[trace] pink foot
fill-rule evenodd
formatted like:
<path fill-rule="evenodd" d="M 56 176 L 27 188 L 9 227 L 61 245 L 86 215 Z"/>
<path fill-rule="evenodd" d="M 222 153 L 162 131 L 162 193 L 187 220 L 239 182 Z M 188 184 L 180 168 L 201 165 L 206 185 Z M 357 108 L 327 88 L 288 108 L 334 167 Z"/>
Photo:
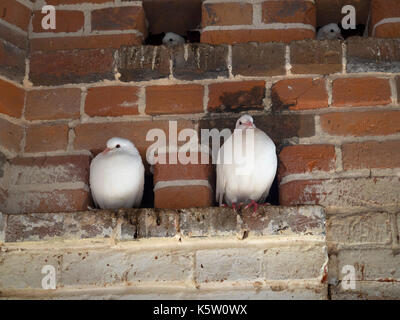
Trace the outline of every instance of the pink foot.
<path fill-rule="evenodd" d="M 242 202 L 241 204 L 240 202 L 238 206 L 234 201 L 232 204 L 232 208 L 235 212 L 236 211 L 242 206 Z M 221 204 L 221 207 L 230 207 L 226 204 Z"/>
<path fill-rule="evenodd" d="M 247 209 L 251 207 L 255 207 L 253 209 L 254 214 L 256 212 L 259 206 L 258 203 L 253 200 L 251 200 L 251 201 L 247 206 L 246 204 L 245 209 Z"/>

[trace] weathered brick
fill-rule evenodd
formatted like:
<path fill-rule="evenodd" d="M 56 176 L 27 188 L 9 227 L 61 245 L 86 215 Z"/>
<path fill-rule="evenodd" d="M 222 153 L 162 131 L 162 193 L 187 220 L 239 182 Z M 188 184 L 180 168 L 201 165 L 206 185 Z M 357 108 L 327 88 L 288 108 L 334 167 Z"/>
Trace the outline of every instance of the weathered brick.
<path fill-rule="evenodd" d="M 369 112 L 351 112 L 331 113 L 320 115 L 320 121 L 322 129 L 329 134 L 342 136 L 351 135 L 357 136 L 380 135 L 386 135 L 400 133 L 400 112 L 396 111 L 371 111 Z"/>
<path fill-rule="evenodd" d="M 100 35 L 58 37 L 46 38 L 34 38 L 30 40 L 31 52 L 40 51 L 54 51 L 63 50 L 86 49 L 109 48 L 118 49 L 123 46 L 129 46 L 140 45 L 143 40 L 142 36 L 135 34 L 120 34 L 104 35 L 98 34 Z"/>
<path fill-rule="evenodd" d="M 400 181 L 399 177 L 371 177 L 366 178 L 349 178 L 318 180 L 310 180 L 292 181 L 279 186 L 280 205 L 317 204 L 324 206 L 342 207 L 363 206 L 399 206 L 400 191 L 397 186 Z"/>
<path fill-rule="evenodd" d="M 232 46 L 232 72 L 234 75 L 253 76 L 269 76 L 286 74 L 285 67 L 285 47 L 283 44 L 271 43 L 267 43 L 263 44 L 240 44 Z"/>
<path fill-rule="evenodd" d="M 335 169 L 335 145 L 294 145 L 292 146 L 287 146 L 283 148 L 279 155 L 280 164 L 279 169 L 279 175 L 280 179 L 289 174 L 311 172 L 315 170 L 320 171 L 329 171 Z"/>
<path fill-rule="evenodd" d="M 79 189 L 58 190 L 58 189 L 50 191 L 23 191 L 16 188 L 8 191 L 8 196 L 5 203 L 4 211 L 8 213 L 13 213 L 17 214 L 22 213 L 47 212 L 71 212 L 87 210 L 87 206 L 91 204 L 90 199 L 90 194 L 87 190 Z"/>
<path fill-rule="evenodd" d="M 316 25 L 316 11 L 315 4 L 309 1 L 263 1 L 262 4 L 262 22 L 267 23 L 297 23 L 310 24 L 314 26 Z"/>
<path fill-rule="evenodd" d="M 43 29 L 42 25 L 42 21 L 44 17 L 49 13 L 47 12 L 43 14 L 41 11 L 34 11 L 32 19 L 33 32 L 37 33 L 46 32 L 58 33 L 61 32 L 78 32 L 79 30 L 83 30 L 84 24 L 84 14 L 82 11 L 72 10 L 63 10 L 57 9 L 55 13 L 56 15 L 56 29 Z"/>
<path fill-rule="evenodd" d="M 142 6 L 126 6 L 122 7 L 115 7 L 92 10 L 91 15 L 91 20 L 92 30 L 102 31 L 105 30 L 130 30 L 134 29 L 139 31 L 143 34 L 145 34 L 147 30 L 145 20 L 145 15 Z"/>
<path fill-rule="evenodd" d="M 139 87 L 129 86 L 104 86 L 100 87 L 93 87 L 88 89 L 85 104 L 85 113 L 91 116 L 111 116 L 134 115 L 138 115 L 138 101 Z"/>
<path fill-rule="evenodd" d="M 145 110 L 146 114 L 156 115 L 161 114 L 168 114 L 203 113 L 203 102 L 204 88 L 202 85 L 194 84 L 184 84 L 182 85 L 146 86 L 146 108 Z"/>
<path fill-rule="evenodd" d="M 170 49 L 173 65 L 173 74 L 175 78 L 185 80 L 208 79 L 206 78 L 228 77 L 229 73 L 227 63 L 228 47 L 223 45 L 214 46 L 206 44 L 193 44 L 185 46 L 176 46 Z"/>
<path fill-rule="evenodd" d="M 23 130 L 21 126 L 17 125 L 6 120 L 0 118 L 0 143 L 2 147 L 10 151 L 15 152 L 19 152 L 20 150 L 20 145 L 22 140 L 23 134 Z"/>
<path fill-rule="evenodd" d="M 359 37 L 352 37 L 347 40 L 347 72 L 392 72 L 390 73 L 400 72 L 400 41 L 397 39 L 382 39 L 367 37 L 369 38 Z"/>
<path fill-rule="evenodd" d="M 25 90 L 11 83 L 0 79 L 0 112 L 7 115 L 18 118 L 21 117 L 24 103 L 25 95 Z"/>
<path fill-rule="evenodd" d="M 398 38 L 400 34 L 400 22 L 397 22 L 393 23 L 387 23 L 380 25 L 376 27 L 374 35 L 375 37 L 386 38 Z"/>
<path fill-rule="evenodd" d="M 134 46 L 132 47 L 124 47 L 118 50 L 118 55 L 117 64 L 118 70 L 121 75 L 120 80 L 123 81 L 138 81 L 153 80 L 163 78 L 168 78 L 170 71 L 170 60 L 168 50 L 163 46 Z"/>
<path fill-rule="evenodd" d="M 6 221 L 6 215 L 0 212 L 0 243 L 5 241 Z"/>
<path fill-rule="evenodd" d="M 46 125 L 42 124 L 40 125 L 35 125 L 29 126 L 26 130 L 26 141 L 25 152 L 41 152 L 61 150 L 65 150 L 68 144 L 68 125 L 64 124 Z"/>
<path fill-rule="evenodd" d="M 0 26 L 0 39 L 1 39 L 12 44 L 21 49 L 26 50 L 27 48 L 28 40 L 27 36 L 22 33 L 16 31 L 2 24 Z"/>
<path fill-rule="evenodd" d="M 224 2 L 220 3 L 204 3 L 202 6 L 202 27 L 210 26 L 233 25 L 248 25 L 252 24 L 253 16 L 253 7 L 251 3 L 230 2 Z"/>
<path fill-rule="evenodd" d="M 95 4 L 99 4 L 107 2 L 110 2 L 110 0 L 50 0 L 46 0 L 46 3 L 50 5 L 60 5 L 77 4 L 86 3 Z M 111 0 L 112 1 L 114 0 Z"/>
<path fill-rule="evenodd" d="M 234 44 L 252 42 L 283 42 L 288 43 L 295 40 L 311 39 L 315 37 L 315 31 L 308 29 L 295 28 L 291 29 L 251 29 L 229 30 L 206 30 L 201 33 L 201 43 L 218 44 Z"/>
<path fill-rule="evenodd" d="M 41 241 L 61 239 L 66 240 L 92 238 L 110 238 L 117 223 L 117 217 L 111 212 L 106 211 L 94 212 L 87 211 L 85 212 L 58 213 L 37 213 L 17 215 L 8 215 L 8 219 L 9 223 L 6 232 L 6 242 L 35 241 Z"/>
<path fill-rule="evenodd" d="M 90 49 L 88 50 L 58 51 L 52 52 L 36 52 L 31 54 L 30 65 L 30 80 L 36 85 L 53 85 L 70 83 L 93 82 L 106 79 L 113 80 L 114 76 L 113 49 Z"/>
<path fill-rule="evenodd" d="M 273 85 L 271 90 L 272 106 L 273 109 L 278 111 L 285 110 L 301 110 L 323 108 L 328 107 L 328 94 L 326 88 L 326 84 L 324 79 L 300 78 L 302 79 L 288 79 L 279 81 Z"/>
<path fill-rule="evenodd" d="M 336 242 L 344 245 L 348 244 L 363 243 L 370 243 L 389 244 L 392 240 L 392 234 L 391 219 L 389 214 L 384 212 L 378 213 L 374 212 L 372 213 L 365 213 L 354 215 L 346 215 L 344 216 L 340 214 L 330 216 L 327 221 L 327 241 Z"/>
<path fill-rule="evenodd" d="M 395 0 L 371 0 L 371 19 L 370 24 L 369 35 L 372 36 L 387 38 L 392 37 L 397 39 L 400 35 L 399 23 L 388 23 L 388 25 L 383 24 L 383 25 L 377 27 L 376 25 L 384 19 L 393 18 L 400 18 L 400 4 Z M 383 28 L 380 30 L 378 29 Z"/>
<path fill-rule="evenodd" d="M 80 117 L 81 89 L 77 88 L 55 88 L 57 89 L 30 90 L 27 92 L 25 112 L 25 118 L 29 120 L 44 120 L 67 119 L 76 119 Z"/>
<path fill-rule="evenodd" d="M 173 237 L 177 234 L 177 230 L 179 227 L 178 216 L 176 212 L 171 210 L 144 209 L 143 209 L 136 210 L 136 221 L 134 220 L 136 228 L 137 228 L 136 237 L 140 238 L 159 237 Z M 134 238 L 129 239 L 133 240 Z M 132 216 L 131 219 L 132 222 Z"/>
<path fill-rule="evenodd" d="M 0 18 L 11 24 L 15 25 L 21 29 L 27 32 L 30 19 L 31 13 L 30 9 L 26 6 L 14 0 L 3 0 L 0 4 L 0 11 L 2 14 Z"/>
<path fill-rule="evenodd" d="M 265 81 L 247 81 L 243 82 L 221 82 L 209 85 L 209 92 L 208 111 L 215 112 L 237 112 L 245 110 L 260 109 L 264 109 L 263 101 L 266 93 L 265 85 Z"/>
<path fill-rule="evenodd" d="M 345 170 L 360 169 L 366 168 L 370 169 L 375 168 L 396 168 L 400 167 L 400 141 L 386 141 L 382 142 L 374 141 L 369 141 L 361 143 L 347 143 L 342 146 L 342 155 L 343 167 Z"/>
<path fill-rule="evenodd" d="M 334 40 L 308 40 L 306 41 L 295 41 L 290 44 L 290 54 L 291 72 L 295 74 L 330 74 L 342 71 L 342 47 L 340 41 Z"/>
<path fill-rule="evenodd" d="M 70 156 L 38 157 L 17 157 L 10 160 L 9 184 L 13 186 L 26 185 L 60 183 L 71 182 L 81 182 L 88 183 L 90 159 L 89 156 L 83 155 L 72 155 Z"/>
<path fill-rule="evenodd" d="M 214 196 L 211 189 L 207 186 L 201 185 L 188 185 L 184 186 L 176 186 L 164 187 L 154 190 L 154 204 L 155 208 L 176 209 L 186 208 L 201 207 L 208 207 L 212 206 Z M 196 194 L 195 198 L 193 195 Z"/>
<path fill-rule="evenodd" d="M 381 105 L 385 105 L 392 102 L 390 85 L 388 79 L 370 78 L 344 78 L 334 80 L 332 86 L 332 92 L 333 98 L 332 102 L 333 106 L 358 106 Z"/>
<path fill-rule="evenodd" d="M 356 281 L 356 289 L 354 290 L 345 289 L 340 285 L 336 286 L 332 286 L 330 290 L 330 295 L 332 300 L 391 300 L 400 296 L 400 285 L 398 281 L 393 281 L 393 279 L 380 279 L 382 280 L 374 281 L 369 280 L 363 281 Z"/>
<path fill-rule="evenodd" d="M 4 75 L 9 79 L 17 81 L 22 83 L 25 73 L 25 60 L 26 52 L 5 41 L 0 41 L 0 73 Z M 1 40 L 1 34 L 0 37 Z"/>

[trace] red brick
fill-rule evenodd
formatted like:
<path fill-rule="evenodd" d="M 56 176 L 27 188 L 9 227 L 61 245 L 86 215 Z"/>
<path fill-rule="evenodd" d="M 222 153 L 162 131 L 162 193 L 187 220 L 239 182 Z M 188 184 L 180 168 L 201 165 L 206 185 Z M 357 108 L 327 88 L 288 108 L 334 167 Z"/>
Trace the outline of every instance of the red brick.
<path fill-rule="evenodd" d="M 247 3 L 233 2 L 232 3 L 226 2 L 221 3 L 206 3 L 202 5 L 202 27 L 210 26 L 235 25 L 247 25 L 252 24 L 253 16 L 253 11 L 252 4 Z"/>
<path fill-rule="evenodd" d="M 69 155 L 67 156 L 41 157 L 18 157 L 10 160 L 11 168 L 11 180 L 13 185 L 40 184 L 60 183 L 71 182 L 81 182 L 88 183 L 90 161 L 90 157 L 86 155 Z"/>
<path fill-rule="evenodd" d="M 112 49 L 91 49 L 89 50 L 78 50 L 50 52 L 45 53 L 37 52 L 31 54 L 30 65 L 30 78 L 33 83 L 44 85 L 50 85 L 71 83 L 92 82 L 107 79 L 114 80 L 114 61 Z"/>
<path fill-rule="evenodd" d="M 135 34 L 115 34 L 111 35 L 96 35 L 73 37 L 36 38 L 30 40 L 31 50 L 32 52 L 37 51 L 52 51 L 63 50 L 84 49 L 113 48 L 117 49 L 123 46 L 129 46 L 140 45 L 144 38 Z"/>
<path fill-rule="evenodd" d="M 99 4 L 109 2 L 113 2 L 116 0 L 45 0 L 48 5 L 60 5 L 77 4 L 86 3 L 95 4 Z"/>
<path fill-rule="evenodd" d="M 213 195 L 211 190 L 209 187 L 200 185 L 197 186 L 193 185 L 188 186 L 182 186 L 166 187 L 158 189 L 154 192 L 155 202 L 155 208 L 179 209 L 181 208 L 204 207 L 208 207 L 212 206 L 213 202 Z"/>
<path fill-rule="evenodd" d="M 88 89 L 85 105 L 85 113 L 91 116 L 111 116 L 134 115 L 138 115 L 138 101 L 139 87 L 127 86 L 108 86 L 104 87 L 93 87 Z"/>
<path fill-rule="evenodd" d="M 138 149 L 144 160 L 146 157 L 146 149 L 156 141 L 146 141 L 146 136 L 149 130 L 154 129 L 160 129 L 164 131 L 167 139 L 169 134 L 169 121 L 135 121 L 133 122 L 116 122 L 94 123 L 86 123 L 77 125 L 75 129 L 74 149 L 79 150 L 89 150 L 95 153 L 104 150 L 107 140 L 113 137 L 120 137 L 128 139 L 132 141 Z M 180 130 L 187 128 L 194 129 L 194 125 L 192 121 L 180 120 L 177 124 L 179 134 Z"/>
<path fill-rule="evenodd" d="M 300 78 L 302 79 L 288 79 L 279 81 L 273 85 L 271 94 L 272 98 L 273 108 L 281 110 L 300 110 L 324 108 L 328 107 L 328 96 L 324 79 Z"/>
<path fill-rule="evenodd" d="M 203 112 L 203 97 L 204 89 L 202 85 L 192 84 L 186 84 L 182 85 L 151 86 L 146 87 L 146 114 L 156 115 L 161 114 L 186 114 L 199 113 Z"/>
<path fill-rule="evenodd" d="M 345 78 L 343 79 L 337 79 L 333 81 L 332 90 L 333 99 L 332 104 L 337 107 L 348 106 L 359 106 L 382 105 L 391 104 L 391 91 L 388 79 L 370 78 Z"/>
<path fill-rule="evenodd" d="M 28 39 L 27 35 L 16 31 L 12 29 L 7 26 L 3 25 L 0 24 L 0 39 L 4 40 L 24 50 L 26 50 L 27 49 Z"/>
<path fill-rule="evenodd" d="M 13 152 L 19 152 L 20 150 L 20 145 L 23 135 L 23 129 L 19 126 L 8 121 L 0 118 L 0 145 L 6 149 Z"/>
<path fill-rule="evenodd" d="M 32 90 L 27 92 L 25 115 L 25 118 L 29 120 L 44 120 L 67 119 L 78 119 L 80 116 L 81 89 L 77 88 L 60 88 L 56 89 Z"/>
<path fill-rule="evenodd" d="M 11 80 L 14 80 L 22 82 L 25 74 L 25 62 L 26 52 L 16 47 L 5 41 L 0 41 L 0 68 L 2 75 Z"/>
<path fill-rule="evenodd" d="M 335 169 L 335 147 L 332 145 L 295 145 L 289 146 L 283 148 L 279 155 L 280 164 L 279 169 L 279 173 L 280 179 L 289 174 L 311 172 L 315 170 L 322 171 L 329 171 Z"/>
<path fill-rule="evenodd" d="M 10 213 L 59 212 L 66 212 L 85 211 L 91 203 L 90 198 L 90 193 L 86 190 L 79 189 L 65 190 L 55 190 L 43 192 L 38 191 L 24 192 L 16 189 L 8 192 L 8 196 L 6 208 L 7 212 Z"/>
<path fill-rule="evenodd" d="M 27 32 L 30 19 L 31 13 L 30 9 L 24 5 L 14 0 L 2 0 L 0 4 L 0 18 L 6 21 L 11 24 L 15 25 L 25 31 Z"/>
<path fill-rule="evenodd" d="M 378 168 L 400 168 L 400 141 L 386 141 L 382 142 L 374 141 L 367 141 L 369 142 L 357 143 L 350 143 L 342 145 L 342 156 L 343 166 L 345 170 L 369 168 L 367 169 Z"/>
<path fill-rule="evenodd" d="M 400 17 L 400 3 L 396 0 L 371 0 L 371 17 L 369 34 L 372 36 L 372 31 L 375 25 L 382 20 L 387 18 L 391 18 Z M 393 28 L 394 24 L 393 23 L 389 23 L 381 26 L 385 26 L 385 31 L 388 31 Z M 399 29 L 395 27 L 394 32 L 396 30 L 394 38 L 400 37 Z M 386 33 L 381 31 L 380 37 L 390 37 Z M 376 33 L 375 36 L 379 36 Z M 376 30 L 381 27 L 379 27 L 375 30 Z"/>
<path fill-rule="evenodd" d="M 35 11 L 32 20 L 33 32 L 37 33 L 46 32 L 58 33 L 61 32 L 76 32 L 84 28 L 84 15 L 82 11 L 70 10 L 56 10 L 56 29 L 42 29 L 42 20 L 47 14 L 40 11 Z"/>
<path fill-rule="evenodd" d="M 226 82 L 210 84 L 209 87 L 209 94 L 208 109 L 209 111 L 228 112 L 236 112 L 251 109 L 264 109 L 263 100 L 265 97 L 265 81 L 246 81 L 244 82 Z"/>
<path fill-rule="evenodd" d="M 267 23 L 299 23 L 310 24 L 314 26 L 316 25 L 316 10 L 315 5 L 309 1 L 266 1 L 262 3 L 262 22 Z"/>
<path fill-rule="evenodd" d="M 24 89 L 20 88 L 9 82 L 4 81 L 0 79 L 0 112 L 7 115 L 18 118 L 21 117 L 24 104 L 25 94 Z"/>
<path fill-rule="evenodd" d="M 42 152 L 62 150 L 66 150 L 68 143 L 68 126 L 64 124 L 46 125 L 42 124 L 40 125 L 34 125 L 27 128 L 26 133 L 26 141 L 25 152 Z"/>
<path fill-rule="evenodd" d="M 92 30 L 100 31 L 105 30 L 131 30 L 135 29 L 145 34 L 147 29 L 146 27 L 144 9 L 140 6 L 125 6 L 123 7 L 118 7 L 98 9 L 92 11 L 91 16 Z"/>
<path fill-rule="evenodd" d="M 400 38 L 400 22 L 395 22 L 397 23 L 388 23 L 377 26 L 375 30 L 374 36 L 380 38 Z"/>
<path fill-rule="evenodd" d="M 175 153 L 176 158 L 178 163 L 174 164 L 170 164 L 169 155 L 170 154 L 166 154 L 166 164 L 160 164 L 158 163 L 154 165 L 154 184 L 160 181 L 185 180 L 197 179 L 200 180 L 212 180 L 213 170 L 213 166 L 211 160 L 207 155 L 203 154 L 209 161 L 208 165 L 207 163 L 202 164 L 201 154 L 197 153 L 195 156 L 198 163 L 196 164 L 189 163 L 187 164 L 183 164 L 179 162 L 179 155 Z M 189 157 L 188 153 L 186 157 Z"/>
<path fill-rule="evenodd" d="M 351 135 L 357 136 L 380 135 L 386 135 L 400 133 L 400 111 L 371 111 L 369 112 L 351 112 L 331 113 L 320 115 L 320 121 L 322 129 L 329 134 L 342 136 Z"/>
<path fill-rule="evenodd" d="M 311 30 L 307 29 L 295 28 L 297 29 L 251 29 L 229 30 L 223 30 L 203 31 L 201 34 L 201 43 L 218 44 L 229 44 L 253 42 L 283 42 L 288 43 L 294 40 L 310 39 L 315 38 L 315 32 Z"/>

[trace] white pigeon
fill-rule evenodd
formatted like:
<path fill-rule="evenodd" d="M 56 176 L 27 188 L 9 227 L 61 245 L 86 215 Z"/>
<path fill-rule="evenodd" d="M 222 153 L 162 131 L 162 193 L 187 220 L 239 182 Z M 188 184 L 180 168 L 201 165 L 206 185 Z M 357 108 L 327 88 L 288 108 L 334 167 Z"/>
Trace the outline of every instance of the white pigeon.
<path fill-rule="evenodd" d="M 331 23 L 322 27 L 318 30 L 317 37 L 318 40 L 328 40 L 339 39 L 343 40 L 344 39 L 342 35 L 341 36 L 341 31 L 339 27 L 336 23 Z"/>
<path fill-rule="evenodd" d="M 122 138 L 115 137 L 107 140 L 107 148 L 93 159 L 90 166 L 90 186 L 93 199 L 96 206 L 105 209 L 113 209 L 139 207 L 143 196 L 144 182 L 144 168 L 140 154 L 132 142 Z"/>
<path fill-rule="evenodd" d="M 227 205 L 235 209 L 237 204 L 248 203 L 247 208 L 253 206 L 255 212 L 258 207 L 258 203 L 264 203 L 268 195 L 276 173 L 277 167 L 277 158 L 275 145 L 269 136 L 254 126 L 253 119 L 250 115 L 243 115 L 236 121 L 236 129 L 230 137 L 225 141 L 218 153 L 216 169 L 217 178 L 216 183 L 216 201 L 222 206 L 224 199 Z M 243 143 L 241 155 L 237 157 L 233 154 L 238 152 L 240 141 Z M 246 140 L 253 137 L 253 147 Z"/>
<path fill-rule="evenodd" d="M 163 44 L 169 46 L 173 46 L 186 43 L 185 42 L 185 39 L 181 36 L 175 33 L 171 32 L 167 32 L 163 38 L 162 40 Z"/>

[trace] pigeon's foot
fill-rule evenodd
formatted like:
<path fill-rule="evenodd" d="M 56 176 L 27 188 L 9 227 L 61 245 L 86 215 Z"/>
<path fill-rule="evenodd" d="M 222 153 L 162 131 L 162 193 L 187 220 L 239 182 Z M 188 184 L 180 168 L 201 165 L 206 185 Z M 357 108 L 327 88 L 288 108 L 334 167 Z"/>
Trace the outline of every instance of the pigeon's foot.
<path fill-rule="evenodd" d="M 253 207 L 253 212 L 255 213 L 257 210 L 259 206 L 259 204 L 253 200 L 251 200 L 251 201 L 247 206 L 246 204 L 245 209 L 247 209 L 251 207 Z"/>
<path fill-rule="evenodd" d="M 242 205 L 242 203 L 239 203 L 238 206 L 236 202 L 233 202 L 231 208 L 235 211 L 239 210 Z M 226 204 L 222 204 L 219 206 L 224 207 L 230 207 Z"/>

